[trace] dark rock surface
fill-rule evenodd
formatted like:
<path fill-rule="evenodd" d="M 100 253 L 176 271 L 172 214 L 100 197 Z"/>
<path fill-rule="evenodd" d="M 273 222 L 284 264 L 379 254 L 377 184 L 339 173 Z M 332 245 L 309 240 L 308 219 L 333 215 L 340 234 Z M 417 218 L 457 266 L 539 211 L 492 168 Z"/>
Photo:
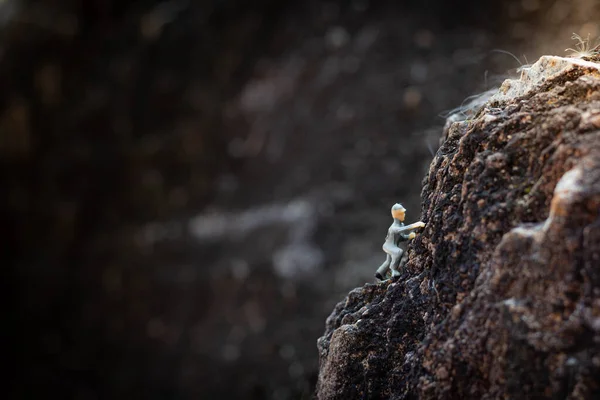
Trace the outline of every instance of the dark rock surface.
<path fill-rule="evenodd" d="M 520 80 L 507 81 L 482 107 L 462 110 L 462 115 L 447 123 L 443 140 L 424 182 L 421 220 L 428 224 L 409 246 L 409 258 L 398 281 L 367 285 L 353 290 L 328 318 L 325 335 L 319 339 L 320 369 L 317 393 L 318 399 L 381 398 L 472 398 L 598 398 L 600 391 L 600 198 L 600 65 L 574 58 L 542 57 L 537 63 L 523 71 Z"/>

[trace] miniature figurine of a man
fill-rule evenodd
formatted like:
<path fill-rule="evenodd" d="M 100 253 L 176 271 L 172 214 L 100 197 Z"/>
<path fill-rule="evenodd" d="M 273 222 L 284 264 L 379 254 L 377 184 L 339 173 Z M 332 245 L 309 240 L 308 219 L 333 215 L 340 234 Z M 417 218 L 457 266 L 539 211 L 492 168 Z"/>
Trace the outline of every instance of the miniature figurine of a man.
<path fill-rule="evenodd" d="M 403 222 L 405 218 L 406 209 L 400 204 L 396 203 L 391 207 L 391 213 L 394 220 L 388 231 L 385 242 L 383 246 L 383 250 L 386 254 L 386 260 L 377 270 L 375 277 L 384 281 L 388 271 L 391 271 L 392 279 L 400 275 L 398 268 L 404 251 L 399 246 L 400 243 L 414 238 L 417 235 L 413 231 L 426 225 L 421 221 L 405 226 Z"/>

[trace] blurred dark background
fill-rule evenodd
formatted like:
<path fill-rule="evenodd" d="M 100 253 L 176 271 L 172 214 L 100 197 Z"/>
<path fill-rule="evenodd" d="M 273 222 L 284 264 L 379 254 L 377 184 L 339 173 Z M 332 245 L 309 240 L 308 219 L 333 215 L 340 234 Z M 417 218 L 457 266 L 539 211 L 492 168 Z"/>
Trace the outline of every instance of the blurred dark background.
<path fill-rule="evenodd" d="M 17 357 L 10 363 L 10 398 L 39 398 L 54 394 L 77 399 L 309 399 L 314 389 L 318 365 L 316 342 L 328 314 L 348 290 L 373 280 L 374 271 L 384 258 L 380 249 L 390 220 L 389 207 L 398 200 L 408 208 L 407 223 L 419 219 L 421 183 L 437 145 L 446 113 L 470 96 L 493 87 L 544 52 L 563 55 L 573 33 L 600 35 L 600 6 L 594 0 L 450 1 L 445 0 L 373 1 L 174 0 L 170 1 L 64 0 L 33 1 L 0 0 L 0 160 L 2 224 L 6 231 L 2 263 L 9 300 L 6 345 Z"/>

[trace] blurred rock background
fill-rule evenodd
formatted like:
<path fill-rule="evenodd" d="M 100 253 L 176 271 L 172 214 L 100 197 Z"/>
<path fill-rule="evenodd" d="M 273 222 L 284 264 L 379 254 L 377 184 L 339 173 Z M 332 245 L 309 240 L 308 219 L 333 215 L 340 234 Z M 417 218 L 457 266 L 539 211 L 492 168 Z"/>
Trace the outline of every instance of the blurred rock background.
<path fill-rule="evenodd" d="M 563 54 L 573 32 L 600 36 L 600 5 L 594 0 L 529 0 L 500 2 L 423 0 L 419 1 L 213 1 L 0 0 L 0 154 L 3 195 L 0 202 L 6 234 L 3 262 L 9 296 L 7 345 L 17 351 L 9 393 L 16 398 L 37 397 L 51 393 L 78 399 L 120 398 L 177 399 L 310 399 L 317 373 L 316 339 L 323 331 L 325 318 L 348 290 L 369 281 L 383 259 L 380 248 L 390 221 L 389 206 L 399 200 L 408 208 L 407 222 L 419 219 L 421 181 L 437 146 L 444 115 L 471 96 L 495 86 L 520 66 L 544 53 Z"/>

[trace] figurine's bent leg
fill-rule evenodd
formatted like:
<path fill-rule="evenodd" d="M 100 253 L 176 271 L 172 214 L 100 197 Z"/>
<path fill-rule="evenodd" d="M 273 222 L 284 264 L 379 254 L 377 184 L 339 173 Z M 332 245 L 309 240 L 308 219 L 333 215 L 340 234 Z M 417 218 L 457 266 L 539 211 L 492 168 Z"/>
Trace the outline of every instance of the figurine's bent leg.
<path fill-rule="evenodd" d="M 394 278 L 400 276 L 400 272 L 398 270 L 399 265 L 403 254 L 403 250 L 401 248 L 397 247 L 395 252 L 391 254 L 391 258 L 390 269 L 392 274 L 392 278 Z"/>
<path fill-rule="evenodd" d="M 384 263 L 378 268 L 376 272 L 375 277 L 380 280 L 385 280 L 385 277 L 389 268 L 390 268 L 391 258 L 389 254 L 386 254 L 386 259 Z"/>
<path fill-rule="evenodd" d="M 398 270 L 399 265 L 403 252 L 404 251 L 395 244 L 386 242 L 383 247 L 384 251 L 390 256 L 390 263 L 389 267 L 391 271 L 392 277 L 393 278 L 397 277 L 401 274 Z"/>

